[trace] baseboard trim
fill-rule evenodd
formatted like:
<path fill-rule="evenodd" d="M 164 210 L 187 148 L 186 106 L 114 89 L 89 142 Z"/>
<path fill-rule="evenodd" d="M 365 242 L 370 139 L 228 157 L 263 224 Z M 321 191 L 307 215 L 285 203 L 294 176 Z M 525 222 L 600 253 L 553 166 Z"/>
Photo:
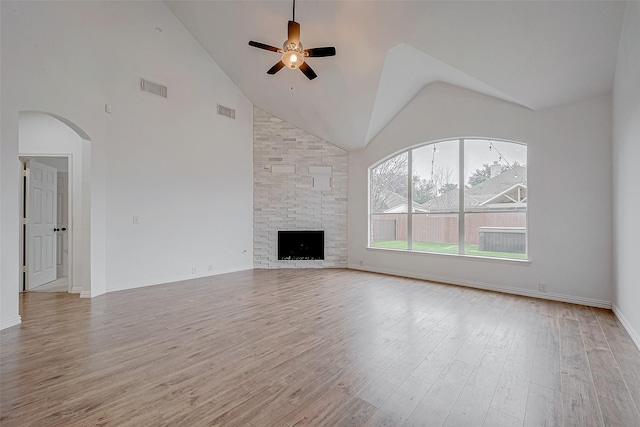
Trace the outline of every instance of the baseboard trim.
<path fill-rule="evenodd" d="M 91 291 L 80 291 L 80 298 L 92 298 Z"/>
<path fill-rule="evenodd" d="M 80 294 L 82 292 L 82 288 L 79 288 L 73 287 L 70 292 L 70 293 L 75 294 Z"/>
<path fill-rule="evenodd" d="M 630 336 L 632 340 L 635 344 L 639 351 L 640 349 L 640 334 L 636 331 L 628 320 L 623 314 L 620 310 L 620 308 L 614 304 L 612 306 L 612 310 L 624 328 Z"/>
<path fill-rule="evenodd" d="M 0 323 L 0 330 L 3 330 L 20 324 L 21 322 L 21 318 L 19 314 L 17 317 L 11 319 L 5 320 Z"/>
<path fill-rule="evenodd" d="M 121 284 L 111 285 L 107 285 L 107 293 L 139 288 L 143 287 L 152 286 L 176 282 L 180 282 L 190 280 L 203 278 L 225 274 L 249 270 L 253 270 L 253 265 L 248 267 L 244 267 L 221 270 L 217 270 L 214 272 L 207 272 L 206 274 L 196 275 L 178 276 L 170 278 L 164 279 L 160 282 L 156 281 L 155 282 L 143 281 Z"/>
<path fill-rule="evenodd" d="M 348 264 L 349 269 L 378 273 L 436 282 L 479 289 L 548 300 L 570 303 L 607 309 L 611 309 L 613 304 L 609 301 L 560 294 L 546 293 L 513 287 L 494 285 L 471 281 L 464 281 L 448 277 L 411 273 L 390 269 L 372 268 L 372 267 Z"/>

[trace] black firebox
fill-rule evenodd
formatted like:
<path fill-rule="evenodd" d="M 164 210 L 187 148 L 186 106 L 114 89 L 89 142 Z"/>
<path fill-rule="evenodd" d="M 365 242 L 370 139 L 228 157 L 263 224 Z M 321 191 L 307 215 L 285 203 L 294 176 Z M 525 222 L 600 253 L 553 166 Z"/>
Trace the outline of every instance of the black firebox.
<path fill-rule="evenodd" d="M 324 231 L 278 231 L 278 260 L 324 260 Z"/>

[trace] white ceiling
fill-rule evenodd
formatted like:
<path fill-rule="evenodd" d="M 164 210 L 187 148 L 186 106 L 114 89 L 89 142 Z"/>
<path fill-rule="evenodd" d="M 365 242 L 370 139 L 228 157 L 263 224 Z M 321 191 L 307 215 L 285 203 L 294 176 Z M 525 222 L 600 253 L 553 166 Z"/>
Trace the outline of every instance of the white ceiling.
<path fill-rule="evenodd" d="M 565 1 L 549 2 L 529 1 L 469 2 L 447 1 L 359 1 L 297 0 L 295 20 L 301 24 L 301 40 L 305 48 L 336 46 L 337 57 L 309 58 L 308 63 L 319 76 L 311 82 L 298 70 L 283 69 L 274 76 L 265 72 L 280 59 L 278 54 L 248 46 L 248 41 L 253 40 L 280 47 L 287 37 L 287 21 L 291 19 L 291 1 L 179 1 L 164 2 L 254 105 L 347 150 L 361 149 L 427 84 L 443 81 L 513 102 L 535 110 L 606 94 L 611 91 L 625 4 L 617 1 Z"/>

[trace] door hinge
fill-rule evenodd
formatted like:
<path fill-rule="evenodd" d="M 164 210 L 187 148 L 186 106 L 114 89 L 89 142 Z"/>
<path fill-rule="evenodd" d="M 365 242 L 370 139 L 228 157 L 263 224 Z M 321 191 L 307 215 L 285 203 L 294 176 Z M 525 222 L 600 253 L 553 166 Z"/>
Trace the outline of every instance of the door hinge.
<path fill-rule="evenodd" d="M 22 272 L 24 273 L 28 273 L 28 268 L 27 266 L 23 266 L 22 268 Z"/>
<path fill-rule="evenodd" d="M 27 218 L 23 218 L 22 220 L 22 224 L 25 225 L 27 225 L 28 221 L 27 223 Z"/>
<path fill-rule="evenodd" d="M 25 169 L 23 169 L 22 173 L 23 177 L 27 177 L 27 170 Z"/>

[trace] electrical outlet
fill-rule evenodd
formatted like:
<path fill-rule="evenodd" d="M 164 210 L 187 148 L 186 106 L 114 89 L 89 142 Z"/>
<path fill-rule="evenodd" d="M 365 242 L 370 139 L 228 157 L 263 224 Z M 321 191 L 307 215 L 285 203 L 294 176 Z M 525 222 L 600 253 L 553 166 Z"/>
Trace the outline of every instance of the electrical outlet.
<path fill-rule="evenodd" d="M 192 267 L 192 274 L 195 274 L 196 272 L 196 267 Z"/>
<path fill-rule="evenodd" d="M 211 264 L 209 264 L 208 269 L 208 271 L 213 271 L 213 265 Z"/>
<path fill-rule="evenodd" d="M 547 292 L 547 284 L 543 282 L 539 282 L 538 285 L 538 290 L 541 292 Z"/>
<path fill-rule="evenodd" d="M 133 217 L 133 223 L 134 225 L 138 225 L 139 224 L 139 220 L 140 220 L 139 216 L 135 215 Z"/>
<path fill-rule="evenodd" d="M 361 259 L 359 262 L 360 267 L 361 266 L 363 266 L 363 262 Z"/>

